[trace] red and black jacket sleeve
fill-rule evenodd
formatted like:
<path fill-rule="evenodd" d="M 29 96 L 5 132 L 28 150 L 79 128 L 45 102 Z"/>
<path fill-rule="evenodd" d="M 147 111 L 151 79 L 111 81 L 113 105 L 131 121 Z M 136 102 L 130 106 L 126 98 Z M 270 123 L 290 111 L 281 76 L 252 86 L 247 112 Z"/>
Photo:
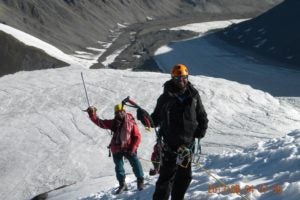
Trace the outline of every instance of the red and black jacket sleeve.
<path fill-rule="evenodd" d="M 97 115 L 89 115 L 90 118 L 92 122 L 93 122 L 98 126 L 104 129 L 108 129 L 112 130 L 113 124 L 113 120 L 103 120 L 97 117 Z"/>

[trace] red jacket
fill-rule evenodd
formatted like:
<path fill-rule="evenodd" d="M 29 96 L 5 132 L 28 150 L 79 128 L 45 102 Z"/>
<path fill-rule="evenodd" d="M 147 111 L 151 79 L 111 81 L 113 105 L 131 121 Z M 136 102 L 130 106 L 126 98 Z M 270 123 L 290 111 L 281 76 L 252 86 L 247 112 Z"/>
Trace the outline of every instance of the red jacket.
<path fill-rule="evenodd" d="M 117 127 L 114 119 L 107 120 L 103 120 L 99 118 L 95 115 L 90 116 L 90 119 L 98 126 L 104 129 L 109 129 L 111 130 L 113 134 L 112 139 L 110 145 L 111 150 L 113 154 L 122 151 L 127 151 L 133 153 L 135 153 L 140 143 L 141 139 L 141 135 L 137 125 L 133 117 L 130 113 L 126 113 L 126 120 L 124 119 L 122 124 Z M 126 125 L 125 126 L 125 121 L 127 121 Z"/>

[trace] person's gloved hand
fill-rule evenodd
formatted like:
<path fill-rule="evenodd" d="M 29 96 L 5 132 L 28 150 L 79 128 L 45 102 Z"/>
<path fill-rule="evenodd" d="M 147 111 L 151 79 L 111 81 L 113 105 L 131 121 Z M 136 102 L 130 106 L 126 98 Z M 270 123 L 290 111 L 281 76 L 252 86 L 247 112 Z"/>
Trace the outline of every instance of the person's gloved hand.
<path fill-rule="evenodd" d="M 197 127 L 194 133 L 194 137 L 200 139 L 204 137 L 205 135 L 205 131 L 202 130 L 198 127 Z"/>
<path fill-rule="evenodd" d="M 146 127 L 151 128 L 151 124 L 150 119 L 151 118 L 148 112 L 145 110 L 141 108 L 138 108 L 137 111 L 137 119 L 141 121 L 142 124 Z"/>
<path fill-rule="evenodd" d="M 130 156 L 132 156 L 137 153 L 137 150 L 135 149 L 133 149 L 128 152 Z"/>
<path fill-rule="evenodd" d="M 135 153 L 136 155 L 136 151 L 133 151 L 129 149 L 127 150 L 122 151 L 125 157 L 128 159 L 128 157 L 132 157 Z"/>
<path fill-rule="evenodd" d="M 147 113 L 144 109 L 140 108 L 138 108 L 137 111 L 137 119 L 139 120 L 143 120 L 143 116 Z"/>
<path fill-rule="evenodd" d="M 93 106 L 91 106 L 87 108 L 87 111 L 90 117 L 97 115 L 96 114 L 97 108 Z"/>

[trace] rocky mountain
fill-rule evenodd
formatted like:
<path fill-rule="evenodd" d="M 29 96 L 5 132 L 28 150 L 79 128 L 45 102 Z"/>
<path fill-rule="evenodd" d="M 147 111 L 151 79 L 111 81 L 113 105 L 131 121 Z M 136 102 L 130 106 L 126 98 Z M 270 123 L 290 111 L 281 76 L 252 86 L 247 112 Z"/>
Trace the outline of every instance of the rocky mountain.
<path fill-rule="evenodd" d="M 85 49 L 88 47 L 101 48 L 100 42 L 111 42 L 115 33 L 126 27 L 137 29 L 142 26 L 142 30 L 154 31 L 158 30 L 163 27 L 191 22 L 216 20 L 220 19 L 253 17 L 262 13 L 283 0 L 181 0 L 146 0 L 142 1 L 138 0 L 57 0 L 53 1 L 47 0 L 0 0 L 0 22 L 19 29 L 55 46 L 66 53 L 73 53 L 76 51 L 83 51 L 96 53 L 92 50 Z M 28 68 L 16 63 L 9 66 L 11 69 L 6 72 L 10 73 Z M 0 67 L 1 75 L 5 74 L 3 69 L 4 65 L 2 61 Z M 51 67 L 60 67 L 55 61 Z M 5 54 L 6 49 L 2 49 L 2 58 Z M 152 26 L 156 29 L 148 28 Z M 0 36 L 4 37 L 5 33 Z M 25 59 L 26 55 L 21 58 Z M 41 61 L 40 65 L 44 64 Z"/>
<path fill-rule="evenodd" d="M 235 25 L 229 27 L 220 33 L 220 37 L 230 42 L 231 43 L 250 50 L 282 62 L 291 64 L 299 69 L 300 67 L 300 23 L 298 19 L 300 18 L 300 0 L 285 0 L 285 1 L 259 16 L 251 20 Z"/>
<path fill-rule="evenodd" d="M 31 70 L 51 68 L 66 66 L 68 64 L 50 56 L 43 51 L 34 47 L 27 46 L 19 41 L 13 37 L 1 31 L 0 32 L 0 42 L 1 46 L 0 51 L 0 57 L 1 63 L 0 72 L 0 76 L 7 74 L 13 73 L 22 70 Z M 15 66 L 17 67 L 10 67 Z"/>

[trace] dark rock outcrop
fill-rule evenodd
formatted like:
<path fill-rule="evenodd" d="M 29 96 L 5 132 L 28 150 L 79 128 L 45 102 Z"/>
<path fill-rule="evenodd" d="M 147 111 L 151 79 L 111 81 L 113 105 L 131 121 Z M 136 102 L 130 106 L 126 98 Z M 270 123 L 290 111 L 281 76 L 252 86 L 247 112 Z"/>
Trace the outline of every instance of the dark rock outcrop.
<path fill-rule="evenodd" d="M 1 63 L 0 68 L 0 76 L 26 70 L 34 70 L 39 69 L 56 68 L 69 65 L 68 64 L 54 58 L 49 55 L 43 51 L 34 47 L 28 46 L 22 43 L 10 35 L 0 31 L 0 59 Z"/>

